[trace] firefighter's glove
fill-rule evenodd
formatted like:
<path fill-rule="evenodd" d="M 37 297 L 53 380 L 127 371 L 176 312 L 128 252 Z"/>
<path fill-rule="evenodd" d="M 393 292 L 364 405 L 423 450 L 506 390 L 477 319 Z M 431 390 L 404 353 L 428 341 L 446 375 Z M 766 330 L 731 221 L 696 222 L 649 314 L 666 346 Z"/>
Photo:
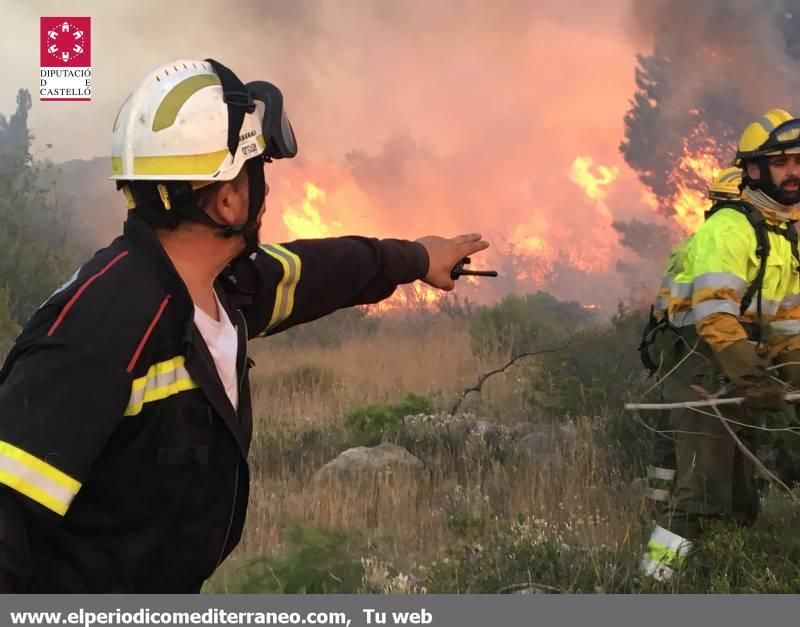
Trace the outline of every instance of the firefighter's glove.
<path fill-rule="evenodd" d="M 716 354 L 717 360 L 723 373 L 737 388 L 737 394 L 744 398 L 743 404 L 746 408 L 773 411 L 779 411 L 788 406 L 784 398 L 786 391 L 780 383 L 770 378 L 770 373 L 766 367 L 766 362 L 755 352 L 755 347 L 746 340 L 739 340 Z"/>

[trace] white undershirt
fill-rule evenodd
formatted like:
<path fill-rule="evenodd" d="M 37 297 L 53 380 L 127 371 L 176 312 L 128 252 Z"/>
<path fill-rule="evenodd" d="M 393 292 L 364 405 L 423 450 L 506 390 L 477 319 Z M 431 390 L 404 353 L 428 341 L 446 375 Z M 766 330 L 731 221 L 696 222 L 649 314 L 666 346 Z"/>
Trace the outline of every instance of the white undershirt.
<path fill-rule="evenodd" d="M 213 358 L 218 373 L 233 407 L 238 410 L 238 391 L 236 367 L 238 344 L 237 332 L 215 293 L 214 295 L 220 320 L 215 320 L 196 306 L 194 320 Z"/>

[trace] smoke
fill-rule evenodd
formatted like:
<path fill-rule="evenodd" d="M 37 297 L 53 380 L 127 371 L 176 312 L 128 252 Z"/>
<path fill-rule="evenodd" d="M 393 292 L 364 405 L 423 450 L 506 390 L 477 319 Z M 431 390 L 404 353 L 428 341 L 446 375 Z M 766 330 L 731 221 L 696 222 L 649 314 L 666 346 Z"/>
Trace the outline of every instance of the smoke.
<path fill-rule="evenodd" d="M 286 2 L 228 2 L 223 10 L 209 1 L 175 0 L 169 3 L 144 0 L 136 5 L 105 2 L 92 10 L 95 93 L 92 103 L 34 103 L 30 122 L 40 141 L 54 144 L 48 154 L 56 161 L 73 161 L 69 176 L 78 176 L 81 158 L 108 157 L 111 126 L 121 103 L 142 76 L 165 59 L 212 56 L 234 69 L 245 80 L 264 78 L 281 86 L 299 142 L 299 157 L 266 167 L 271 190 L 262 237 L 281 240 L 295 236 L 291 229 L 315 228 L 330 235 L 351 234 L 414 238 L 431 233 L 449 235 L 478 230 L 492 241 L 492 251 L 473 260 L 474 267 L 510 268 L 497 280 L 481 280 L 480 298 L 490 300 L 510 290 L 550 289 L 557 295 L 613 306 L 625 292 L 614 265 L 623 252 L 611 222 L 649 211 L 641 205 L 640 186 L 617 150 L 628 98 L 633 89 L 634 50 L 624 36 L 622 22 L 628 3 L 600 3 L 574 11 L 561 1 L 471 0 L 454 4 L 418 1 L 341 3 L 329 0 Z M 63 10 L 55 0 L 14 4 L 8 23 L 21 24 L 19 37 L 12 32 L 0 40 L 0 50 L 8 62 L 4 84 L 36 88 L 38 15 L 57 15 Z M 95 168 L 84 164 L 93 178 L 64 183 L 88 211 L 116 217 L 122 201 Z M 601 177 L 602 168 L 619 173 L 598 201 L 574 181 L 573 166 L 577 157 L 591 158 L 591 172 Z M 109 192 L 103 199 L 87 191 L 97 186 Z M 288 208 L 294 209 L 292 221 L 283 218 Z M 307 197 L 312 185 L 323 193 Z"/>
<path fill-rule="evenodd" d="M 659 213 L 672 221 L 668 229 L 637 221 L 617 221 L 613 227 L 620 233 L 622 246 L 636 255 L 638 261 L 621 260 L 615 265 L 627 288 L 651 299 L 669 246 L 701 224 L 708 186 L 716 171 L 731 164 L 739 135 L 746 125 L 771 108 L 783 108 L 796 113 L 800 86 L 800 0 L 710 0 L 702 3 L 689 0 L 634 0 L 626 23 L 632 38 L 639 46 L 651 49 L 648 54 L 637 54 L 636 88 L 624 119 L 625 129 L 620 148 L 625 160 L 651 194 L 650 199 Z"/>
<path fill-rule="evenodd" d="M 658 198 L 661 211 L 668 215 L 675 210 L 669 205 L 681 183 L 704 192 L 709 182 L 686 171 L 680 178 L 671 176 L 680 158 L 687 153 L 709 153 L 724 167 L 731 162 L 739 134 L 748 123 L 771 108 L 784 108 L 793 111 L 797 108 L 800 85 L 800 29 L 800 3 L 796 0 L 712 0 L 700 3 L 689 0 L 634 0 L 630 22 L 631 33 L 639 41 L 650 41 L 652 54 L 637 56 L 636 91 L 625 119 L 625 137 L 620 147 L 627 163 L 638 173 L 640 179 Z"/>

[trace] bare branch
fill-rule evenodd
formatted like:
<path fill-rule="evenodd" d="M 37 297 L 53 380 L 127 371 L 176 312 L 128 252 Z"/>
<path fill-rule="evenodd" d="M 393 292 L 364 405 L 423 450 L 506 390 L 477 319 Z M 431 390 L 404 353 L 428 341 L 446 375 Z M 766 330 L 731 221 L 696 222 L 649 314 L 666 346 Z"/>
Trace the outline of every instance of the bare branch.
<path fill-rule="evenodd" d="M 525 352 L 515 356 L 508 362 L 501 367 L 483 374 L 479 378 L 476 384 L 462 391 L 456 400 L 450 412 L 453 417 L 463 401 L 470 392 L 480 392 L 485 381 L 491 376 L 502 373 L 508 368 L 521 358 L 562 351 L 569 346 L 573 339 L 571 337 L 566 343 L 559 347 L 529 352 Z"/>
<path fill-rule="evenodd" d="M 742 404 L 744 397 L 731 397 L 733 398 L 712 399 L 697 401 L 691 401 L 671 403 L 651 403 L 643 404 L 627 403 L 624 407 L 629 410 L 657 410 L 686 408 L 713 407 L 724 405 Z M 788 402 L 800 401 L 800 392 L 786 394 L 785 399 Z"/>
<path fill-rule="evenodd" d="M 501 588 L 496 592 L 499 594 L 505 594 L 517 592 L 521 592 L 527 590 L 539 590 L 550 593 L 561 593 L 562 591 L 560 588 L 540 583 L 531 582 L 529 583 L 523 583 L 511 584 Z"/>

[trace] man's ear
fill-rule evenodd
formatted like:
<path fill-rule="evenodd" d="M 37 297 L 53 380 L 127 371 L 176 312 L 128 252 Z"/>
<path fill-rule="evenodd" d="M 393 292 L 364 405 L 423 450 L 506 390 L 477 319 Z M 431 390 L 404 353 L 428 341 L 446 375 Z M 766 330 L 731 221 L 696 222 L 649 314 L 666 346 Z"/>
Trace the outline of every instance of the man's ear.
<path fill-rule="evenodd" d="M 760 179 L 760 168 L 756 163 L 752 162 L 748 162 L 746 166 L 747 170 L 748 177 L 752 180 L 756 180 Z"/>
<path fill-rule="evenodd" d="M 212 219 L 219 223 L 230 225 L 237 224 L 240 220 L 240 207 L 241 201 L 238 195 L 233 180 L 220 183 L 205 209 Z"/>

